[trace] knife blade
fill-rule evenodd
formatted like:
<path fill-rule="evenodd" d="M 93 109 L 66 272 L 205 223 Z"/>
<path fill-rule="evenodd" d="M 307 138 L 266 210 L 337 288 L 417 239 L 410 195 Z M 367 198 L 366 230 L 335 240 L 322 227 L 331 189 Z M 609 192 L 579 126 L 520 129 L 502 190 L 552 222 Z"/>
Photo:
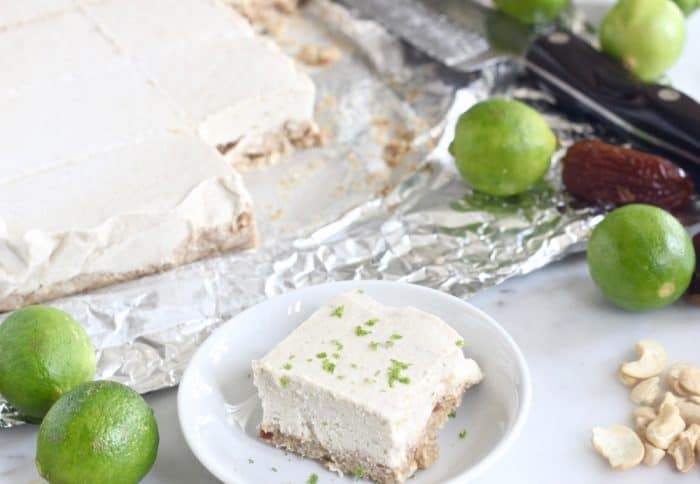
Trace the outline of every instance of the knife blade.
<path fill-rule="evenodd" d="M 594 49 L 589 43 L 566 30 L 551 30 L 545 33 L 523 29 L 521 25 L 482 5 L 471 2 L 447 0 L 422 1 L 418 0 L 337 0 L 358 15 L 375 20 L 407 43 L 450 68 L 463 72 L 475 72 L 494 62 L 499 62 L 509 58 L 523 63 L 528 71 L 568 106 L 583 110 L 669 157 L 700 179 L 700 104 L 681 92 L 668 86 L 641 83 L 615 61 Z M 515 55 L 496 46 L 487 37 L 489 26 L 499 26 L 501 31 L 521 34 L 510 44 L 521 45 L 524 55 Z"/>

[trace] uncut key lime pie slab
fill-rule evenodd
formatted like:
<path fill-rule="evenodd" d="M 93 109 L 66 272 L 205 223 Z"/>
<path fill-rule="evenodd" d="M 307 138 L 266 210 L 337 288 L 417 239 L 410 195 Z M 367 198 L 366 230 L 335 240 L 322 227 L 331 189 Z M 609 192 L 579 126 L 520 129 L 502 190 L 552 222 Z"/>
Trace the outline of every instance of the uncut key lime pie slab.
<path fill-rule="evenodd" d="M 225 251 L 254 247 L 256 234 L 250 198 L 239 176 L 220 152 L 250 138 L 284 130 L 285 123 L 311 122 L 315 91 L 312 81 L 269 40 L 259 36 L 233 8 L 217 0 L 27 0 L 4 3 L 0 13 L 0 244 L 0 311 L 134 278 Z"/>

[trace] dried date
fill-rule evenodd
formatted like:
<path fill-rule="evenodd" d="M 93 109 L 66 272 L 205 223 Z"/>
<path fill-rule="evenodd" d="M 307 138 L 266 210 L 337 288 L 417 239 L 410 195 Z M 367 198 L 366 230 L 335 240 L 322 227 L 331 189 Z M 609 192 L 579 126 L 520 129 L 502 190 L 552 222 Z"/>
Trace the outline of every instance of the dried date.
<path fill-rule="evenodd" d="M 563 160 L 563 180 L 568 192 L 586 201 L 609 206 L 618 206 L 633 203 L 644 203 L 654 205 L 673 212 L 687 206 L 694 191 L 694 184 L 684 170 L 665 158 L 635 150 L 594 140 L 583 140 L 570 147 Z"/>

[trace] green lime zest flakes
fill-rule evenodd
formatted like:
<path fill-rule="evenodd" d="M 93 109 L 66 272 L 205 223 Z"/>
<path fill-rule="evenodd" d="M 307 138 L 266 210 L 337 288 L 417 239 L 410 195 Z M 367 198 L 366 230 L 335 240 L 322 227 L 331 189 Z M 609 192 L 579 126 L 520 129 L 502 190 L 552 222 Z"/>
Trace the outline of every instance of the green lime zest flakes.
<path fill-rule="evenodd" d="M 357 326 L 355 330 L 355 334 L 358 336 L 365 336 L 372 333 L 373 332 L 364 329 L 360 326 Z"/>
<path fill-rule="evenodd" d="M 292 369 L 292 365 L 289 363 L 287 363 L 283 365 L 283 369 L 287 370 L 291 370 Z"/>
<path fill-rule="evenodd" d="M 275 467 L 271 467 L 270 471 L 271 470 L 273 472 L 278 472 L 278 469 Z"/>
<path fill-rule="evenodd" d="M 365 291 L 361 289 L 359 289 L 358 288 L 357 293 L 364 294 Z"/>
<path fill-rule="evenodd" d="M 355 468 L 354 473 L 354 477 L 357 479 L 363 478 L 364 472 L 363 468 L 359 467 L 359 466 Z"/>
<path fill-rule="evenodd" d="M 306 482 L 306 484 L 318 484 L 318 477 L 316 473 L 312 474 L 311 475 Z"/>
<path fill-rule="evenodd" d="M 369 326 L 371 327 L 375 325 L 375 324 L 379 322 L 379 319 L 377 318 L 372 318 L 364 323 L 365 326 Z"/>
<path fill-rule="evenodd" d="M 358 365 L 356 363 L 352 363 L 350 364 L 351 368 L 356 369 L 358 369 Z"/>
<path fill-rule="evenodd" d="M 281 387 L 281 388 L 285 389 L 288 387 L 289 383 L 289 378 L 285 376 L 283 376 L 279 378 L 279 383 Z"/>
<path fill-rule="evenodd" d="M 399 334 L 392 334 L 390 338 L 393 340 L 399 340 L 403 338 L 403 336 Z"/>
<path fill-rule="evenodd" d="M 289 360 L 293 360 L 295 358 L 295 354 L 290 354 L 288 358 Z"/>
<path fill-rule="evenodd" d="M 384 343 L 384 347 L 386 348 L 390 348 L 394 346 L 394 342 L 392 340 L 388 340 Z"/>
<path fill-rule="evenodd" d="M 456 411 L 452 410 L 454 411 L 451 411 L 448 415 L 449 418 L 456 418 Z"/>
<path fill-rule="evenodd" d="M 334 372 L 335 368 L 335 363 L 327 359 L 322 362 L 322 368 L 327 372 L 332 374 Z"/>
<path fill-rule="evenodd" d="M 455 340 L 455 345 L 458 347 L 462 347 L 464 344 L 464 340 L 457 340 L 456 342 Z"/>
<path fill-rule="evenodd" d="M 336 378 L 339 380 L 343 380 L 347 377 L 344 375 L 338 375 Z"/>
<path fill-rule="evenodd" d="M 254 460 L 250 458 L 247 459 L 249 464 L 254 464 Z"/>
<path fill-rule="evenodd" d="M 410 365 L 406 363 L 397 360 L 391 359 L 392 366 L 388 370 L 388 382 L 390 387 L 394 387 L 395 381 L 404 384 L 409 384 L 411 380 L 407 377 L 401 375 L 401 371 L 408 369 Z"/>
<path fill-rule="evenodd" d="M 375 341 L 373 341 L 369 343 L 369 346 L 371 350 L 376 351 L 379 347 L 380 345 L 381 344 Z"/>
<path fill-rule="evenodd" d="M 338 353 L 332 353 L 332 358 L 336 359 L 340 359 L 340 354 Z"/>
<path fill-rule="evenodd" d="M 321 352 L 316 354 L 316 358 L 323 359 L 327 358 L 327 354 L 325 352 Z"/>
<path fill-rule="evenodd" d="M 336 307 L 330 315 L 332 317 L 342 318 L 344 313 L 344 305 L 339 305 L 341 306 Z"/>
<path fill-rule="evenodd" d="M 342 343 L 339 341 L 335 339 L 330 341 L 332 342 L 331 343 L 335 345 L 338 352 L 339 351 L 343 350 L 344 347 Z"/>
<path fill-rule="evenodd" d="M 313 360 L 313 358 L 307 358 L 306 361 L 308 362 L 312 362 Z"/>
<path fill-rule="evenodd" d="M 457 435 L 460 437 L 458 438 L 464 440 L 468 433 L 466 429 L 464 429 Z"/>
<path fill-rule="evenodd" d="M 379 370 L 378 370 L 374 373 L 374 377 L 376 377 L 380 375 L 381 371 Z"/>

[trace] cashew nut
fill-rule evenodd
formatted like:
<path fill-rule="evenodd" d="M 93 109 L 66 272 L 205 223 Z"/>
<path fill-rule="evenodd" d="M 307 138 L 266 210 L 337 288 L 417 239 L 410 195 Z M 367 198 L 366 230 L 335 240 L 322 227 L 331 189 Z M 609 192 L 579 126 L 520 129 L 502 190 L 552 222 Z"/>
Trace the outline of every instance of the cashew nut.
<path fill-rule="evenodd" d="M 637 342 L 635 347 L 640 359 L 636 361 L 624 363 L 620 370 L 627 376 L 640 379 L 646 379 L 660 374 L 663 370 L 667 361 L 667 355 L 665 350 L 658 342 L 648 339 L 642 339 Z"/>
<path fill-rule="evenodd" d="M 640 381 L 632 390 L 630 396 L 634 402 L 640 405 L 651 405 L 657 400 L 661 393 L 660 378 L 656 376 Z"/>
<path fill-rule="evenodd" d="M 669 369 L 667 375 L 667 383 L 670 389 L 671 389 L 677 394 L 682 396 L 686 396 L 687 392 L 681 386 L 679 381 L 684 370 L 688 369 L 693 367 L 693 365 L 688 363 L 674 363 Z"/>
<path fill-rule="evenodd" d="M 622 366 L 625 364 L 621 364 L 618 370 L 618 377 L 619 379 L 623 384 L 624 385 L 628 387 L 632 387 L 636 385 L 640 381 L 638 378 L 634 378 L 626 375 L 622 370 Z"/>
<path fill-rule="evenodd" d="M 681 417 L 687 425 L 700 424 L 700 405 L 692 402 L 687 401 L 683 401 L 678 403 L 679 412 Z"/>
<path fill-rule="evenodd" d="M 676 396 L 674 393 L 670 392 L 666 391 L 668 392 L 665 392 L 664 396 L 660 404 L 659 405 L 659 409 L 663 404 L 668 404 L 676 406 L 682 401 L 685 401 L 680 397 Z"/>
<path fill-rule="evenodd" d="M 656 418 L 656 411 L 652 407 L 646 406 L 640 406 L 632 412 L 632 416 L 634 420 L 636 427 L 637 431 L 642 433 L 643 435 L 646 428 L 649 423 Z"/>
<path fill-rule="evenodd" d="M 675 439 L 685 428 L 685 423 L 680 416 L 678 407 L 670 403 L 663 403 L 659 409 L 659 415 L 652 421 L 647 426 L 645 434 L 647 440 L 655 446 L 661 449 L 668 449 L 669 446 Z"/>
<path fill-rule="evenodd" d="M 666 453 L 665 451 L 645 442 L 644 444 L 645 452 L 643 463 L 648 466 L 654 466 L 658 464 L 662 460 Z"/>
<path fill-rule="evenodd" d="M 645 449 L 643 443 L 637 434 L 628 427 L 621 425 L 615 425 L 608 428 L 596 427 L 593 430 L 592 442 L 595 449 L 603 456 L 607 458 L 612 468 L 616 470 L 626 470 L 639 464 L 644 459 Z"/>
<path fill-rule="evenodd" d="M 696 424 L 692 424 L 687 427 L 679 436 L 678 438 L 686 438 L 689 440 L 691 447 L 695 448 L 695 447 L 698 442 L 700 438 L 700 425 Z"/>
<path fill-rule="evenodd" d="M 676 468 L 680 472 L 684 473 L 690 470 L 695 465 L 695 454 L 694 447 L 691 443 L 688 437 L 681 437 L 673 442 L 669 447 L 668 450 L 669 455 L 674 459 Z"/>
<path fill-rule="evenodd" d="M 696 395 L 700 395 L 700 369 L 694 367 L 690 367 L 683 370 L 680 377 L 679 381 L 682 388 L 688 392 Z"/>

